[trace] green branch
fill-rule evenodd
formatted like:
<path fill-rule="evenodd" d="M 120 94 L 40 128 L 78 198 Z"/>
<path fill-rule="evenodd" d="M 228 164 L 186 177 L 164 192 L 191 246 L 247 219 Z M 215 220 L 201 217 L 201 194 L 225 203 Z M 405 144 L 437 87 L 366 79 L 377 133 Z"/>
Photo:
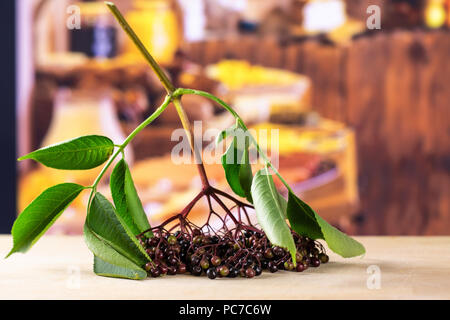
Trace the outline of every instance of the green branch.
<path fill-rule="evenodd" d="M 240 116 L 236 113 L 234 109 L 217 97 L 207 92 L 199 90 L 180 88 L 176 89 L 165 73 L 145 47 L 145 46 L 125 19 L 113 2 L 104 2 L 108 7 L 121 26 L 142 54 L 158 77 L 168 93 L 169 103 L 173 100 L 177 111 L 183 126 L 188 135 L 189 140 L 192 140 L 191 132 L 188 120 L 181 104 L 181 97 L 185 94 L 191 94 L 201 96 L 209 99 L 217 103 L 233 115 L 240 126 L 247 132 L 248 129 Z M 252 141 L 255 145 L 257 150 L 264 160 L 267 166 L 270 166 L 274 172 L 279 178 L 289 191 L 293 193 L 291 188 L 271 162 L 265 153 L 261 149 L 254 137 L 250 135 Z M 102 172 L 94 184 L 93 192 L 99 181 L 106 171 L 109 166 L 119 154 L 116 152 Z M 203 168 L 200 168 L 200 172 L 203 182 L 207 181 L 206 175 Z M 190 141 L 193 154 L 198 158 L 198 154 L 192 141 Z M 147 126 L 145 122 L 135 130 L 139 132 L 142 125 Z M 133 133 L 127 140 L 128 142 L 134 137 Z M 123 151 L 124 145 L 118 151 L 119 153 Z"/>
<path fill-rule="evenodd" d="M 175 88 L 171 82 L 166 74 L 158 64 L 145 47 L 145 46 L 125 19 L 114 3 L 110 2 L 104 2 L 115 17 L 123 29 L 128 35 L 142 54 L 158 77 L 165 88 L 169 95 L 174 92 Z"/>

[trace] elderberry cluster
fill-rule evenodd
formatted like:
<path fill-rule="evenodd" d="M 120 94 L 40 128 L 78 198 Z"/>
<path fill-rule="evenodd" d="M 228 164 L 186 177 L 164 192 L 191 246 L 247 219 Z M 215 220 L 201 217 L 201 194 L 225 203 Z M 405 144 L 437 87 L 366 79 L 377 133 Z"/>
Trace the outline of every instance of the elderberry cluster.
<path fill-rule="evenodd" d="M 173 234 L 163 229 L 156 230 L 152 238 L 139 237 L 139 240 L 152 260 L 144 266 L 150 276 L 155 277 L 168 274 L 168 275 L 183 274 L 187 272 L 195 276 L 206 274 L 211 280 L 220 277 L 227 277 L 231 278 L 240 277 L 252 278 L 261 275 L 264 269 L 273 273 L 282 270 L 302 272 L 309 267 L 317 267 L 322 263 L 327 263 L 329 259 L 320 243 L 292 232 L 297 251 L 296 256 L 297 264 L 295 268 L 290 253 L 281 247 L 272 245 L 263 231 L 253 228 L 241 230 L 228 231 L 212 235 L 199 229 L 191 229 L 187 232 L 178 231 Z"/>

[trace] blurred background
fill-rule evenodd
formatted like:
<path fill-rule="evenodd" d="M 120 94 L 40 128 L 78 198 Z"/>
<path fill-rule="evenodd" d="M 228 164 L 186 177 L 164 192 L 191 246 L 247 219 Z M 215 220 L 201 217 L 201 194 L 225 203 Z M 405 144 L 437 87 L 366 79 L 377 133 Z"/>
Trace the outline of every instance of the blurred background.
<path fill-rule="evenodd" d="M 115 0 L 117 5 L 158 62 L 165 68 L 176 86 L 193 88 L 211 92 L 230 103 L 253 129 L 279 129 L 280 171 L 296 192 L 330 223 L 351 234 L 392 235 L 450 235 L 450 0 L 389 1 L 355 0 Z M 15 4 L 16 48 L 16 151 L 19 156 L 46 145 L 85 134 L 99 134 L 109 136 L 118 144 L 160 104 L 165 94 L 164 89 L 101 1 L 41 0 L 16 0 Z M 170 152 L 177 141 L 171 141 L 171 134 L 180 124 L 173 109 L 168 109 L 166 113 L 137 137 L 126 153 L 136 185 L 151 223 L 155 224 L 180 211 L 198 191 L 199 183 L 194 165 L 174 165 L 170 158 Z M 34 198 L 51 185 L 67 181 L 90 185 L 100 169 L 83 172 L 56 171 L 27 161 L 17 165 L 17 213 L 1 211 L 4 226 Z M 211 127 L 223 129 L 234 121 L 218 107 L 202 98 L 185 96 L 183 101 L 191 121 L 203 120 L 203 131 Z M 62 216 L 50 233 L 81 234 L 88 194 L 84 194 Z M 228 190 L 220 164 L 206 164 L 206 171 L 219 188 Z M 370 4 L 380 7 L 381 29 L 368 30 L 375 11 L 366 12 Z M 99 190 L 109 197 L 107 179 Z M 198 219 L 203 213 L 201 204 L 195 214 Z"/>

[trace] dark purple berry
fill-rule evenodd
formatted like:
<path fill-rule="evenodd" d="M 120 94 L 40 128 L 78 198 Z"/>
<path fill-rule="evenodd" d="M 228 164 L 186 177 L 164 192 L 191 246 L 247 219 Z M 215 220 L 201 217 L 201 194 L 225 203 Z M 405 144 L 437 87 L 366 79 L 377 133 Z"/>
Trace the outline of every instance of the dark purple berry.
<path fill-rule="evenodd" d="M 311 259 L 311 266 L 314 267 L 319 267 L 320 265 L 320 260 L 318 258 L 314 257 L 312 258 Z"/>
<path fill-rule="evenodd" d="M 156 250 L 156 253 L 155 257 L 160 260 L 164 258 L 164 254 L 162 250 L 158 250 L 157 252 Z"/>
<path fill-rule="evenodd" d="M 283 249 L 280 247 L 276 246 L 273 248 L 273 252 L 275 256 L 280 257 L 284 255 L 285 253 Z"/>
<path fill-rule="evenodd" d="M 180 243 L 182 249 L 188 249 L 190 245 L 190 243 L 186 241 L 182 242 L 184 243 Z"/>
<path fill-rule="evenodd" d="M 171 247 L 174 252 L 176 253 L 180 253 L 181 249 L 180 245 L 176 244 Z"/>
<path fill-rule="evenodd" d="M 309 266 L 311 263 L 311 259 L 308 257 L 304 257 L 302 262 L 304 262 L 302 263 L 306 266 Z"/>
<path fill-rule="evenodd" d="M 210 239 L 212 244 L 217 244 L 219 241 L 219 237 L 218 237 L 214 235 L 215 236 L 210 237 L 212 238 Z"/>
<path fill-rule="evenodd" d="M 180 252 L 180 255 L 179 256 L 182 261 L 185 261 L 186 257 L 186 253 L 184 252 Z"/>
<path fill-rule="evenodd" d="M 306 270 L 306 268 L 302 263 L 298 263 L 296 269 L 297 272 L 304 272 L 302 271 Z"/>
<path fill-rule="evenodd" d="M 266 260 L 262 260 L 261 262 L 261 266 L 263 269 L 267 269 L 268 265 L 268 261 Z"/>
<path fill-rule="evenodd" d="M 236 278 L 235 277 L 239 276 L 239 270 L 235 268 L 230 268 L 228 277 L 232 278 Z"/>
<path fill-rule="evenodd" d="M 255 275 L 258 276 L 262 274 L 262 268 L 258 265 L 254 266 L 253 268 L 255 272 Z"/>
<path fill-rule="evenodd" d="M 177 273 L 177 267 L 173 266 L 172 266 L 168 268 L 167 274 L 170 275 L 176 275 Z"/>
<path fill-rule="evenodd" d="M 163 275 L 167 274 L 168 270 L 168 267 L 164 266 L 165 265 L 160 265 L 159 268 L 161 275 Z"/>
<path fill-rule="evenodd" d="M 209 268 L 206 272 L 207 275 L 209 279 L 215 279 L 217 277 L 217 273 L 215 268 Z"/>
<path fill-rule="evenodd" d="M 154 237 L 149 239 L 148 240 L 147 242 L 149 246 L 151 246 L 156 247 L 159 241 L 159 239 Z"/>
<path fill-rule="evenodd" d="M 151 276 L 155 278 L 160 276 L 161 274 L 160 269 L 158 268 L 153 268 L 150 270 Z"/>
<path fill-rule="evenodd" d="M 255 255 L 255 259 L 259 261 L 263 259 L 263 254 L 259 252 L 258 251 Z"/>
<path fill-rule="evenodd" d="M 170 256 L 167 260 L 167 261 L 170 265 L 175 266 L 178 264 L 178 259 L 173 256 Z"/>
<path fill-rule="evenodd" d="M 200 266 L 196 265 L 197 266 L 193 266 L 191 272 L 192 274 L 196 276 L 200 276 L 202 272 L 202 268 Z"/>
<path fill-rule="evenodd" d="M 252 268 L 248 268 L 245 270 L 245 274 L 247 278 L 253 278 L 256 274 L 255 270 Z"/>
<path fill-rule="evenodd" d="M 192 255 L 190 259 L 192 264 L 192 265 L 196 265 L 200 262 L 200 258 L 196 255 Z"/>
<path fill-rule="evenodd" d="M 177 273 L 180 274 L 184 274 L 187 270 L 186 265 L 184 264 L 180 264 L 177 269 Z"/>
<path fill-rule="evenodd" d="M 268 267 L 269 271 L 272 273 L 274 273 L 278 271 L 278 268 L 275 263 L 271 262 L 269 262 Z"/>
<path fill-rule="evenodd" d="M 170 249 L 167 249 L 165 253 L 167 257 L 168 256 L 172 256 L 176 253 L 172 250 Z"/>
<path fill-rule="evenodd" d="M 243 266 L 245 268 L 249 268 L 253 266 L 253 260 L 251 259 L 247 259 L 249 260 L 246 260 Z"/>

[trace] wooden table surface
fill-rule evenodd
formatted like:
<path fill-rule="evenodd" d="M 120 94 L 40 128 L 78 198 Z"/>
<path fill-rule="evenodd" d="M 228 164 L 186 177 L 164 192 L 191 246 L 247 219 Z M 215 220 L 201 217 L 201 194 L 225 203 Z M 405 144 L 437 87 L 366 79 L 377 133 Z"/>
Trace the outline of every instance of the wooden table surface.
<path fill-rule="evenodd" d="M 264 272 L 262 276 L 252 279 L 220 279 L 212 281 L 205 277 L 194 277 L 189 275 L 173 276 L 137 281 L 99 277 L 92 272 L 92 256 L 81 237 L 53 236 L 44 236 L 26 255 L 16 254 L 6 260 L 0 260 L 0 299 L 450 299 L 450 237 L 356 237 L 366 246 L 367 252 L 363 258 L 343 259 L 330 252 L 330 262 L 315 269 L 311 268 L 302 273 L 280 271 L 274 274 Z M 4 257 L 11 247 L 12 240 L 10 236 L 0 236 L 0 256 Z"/>

